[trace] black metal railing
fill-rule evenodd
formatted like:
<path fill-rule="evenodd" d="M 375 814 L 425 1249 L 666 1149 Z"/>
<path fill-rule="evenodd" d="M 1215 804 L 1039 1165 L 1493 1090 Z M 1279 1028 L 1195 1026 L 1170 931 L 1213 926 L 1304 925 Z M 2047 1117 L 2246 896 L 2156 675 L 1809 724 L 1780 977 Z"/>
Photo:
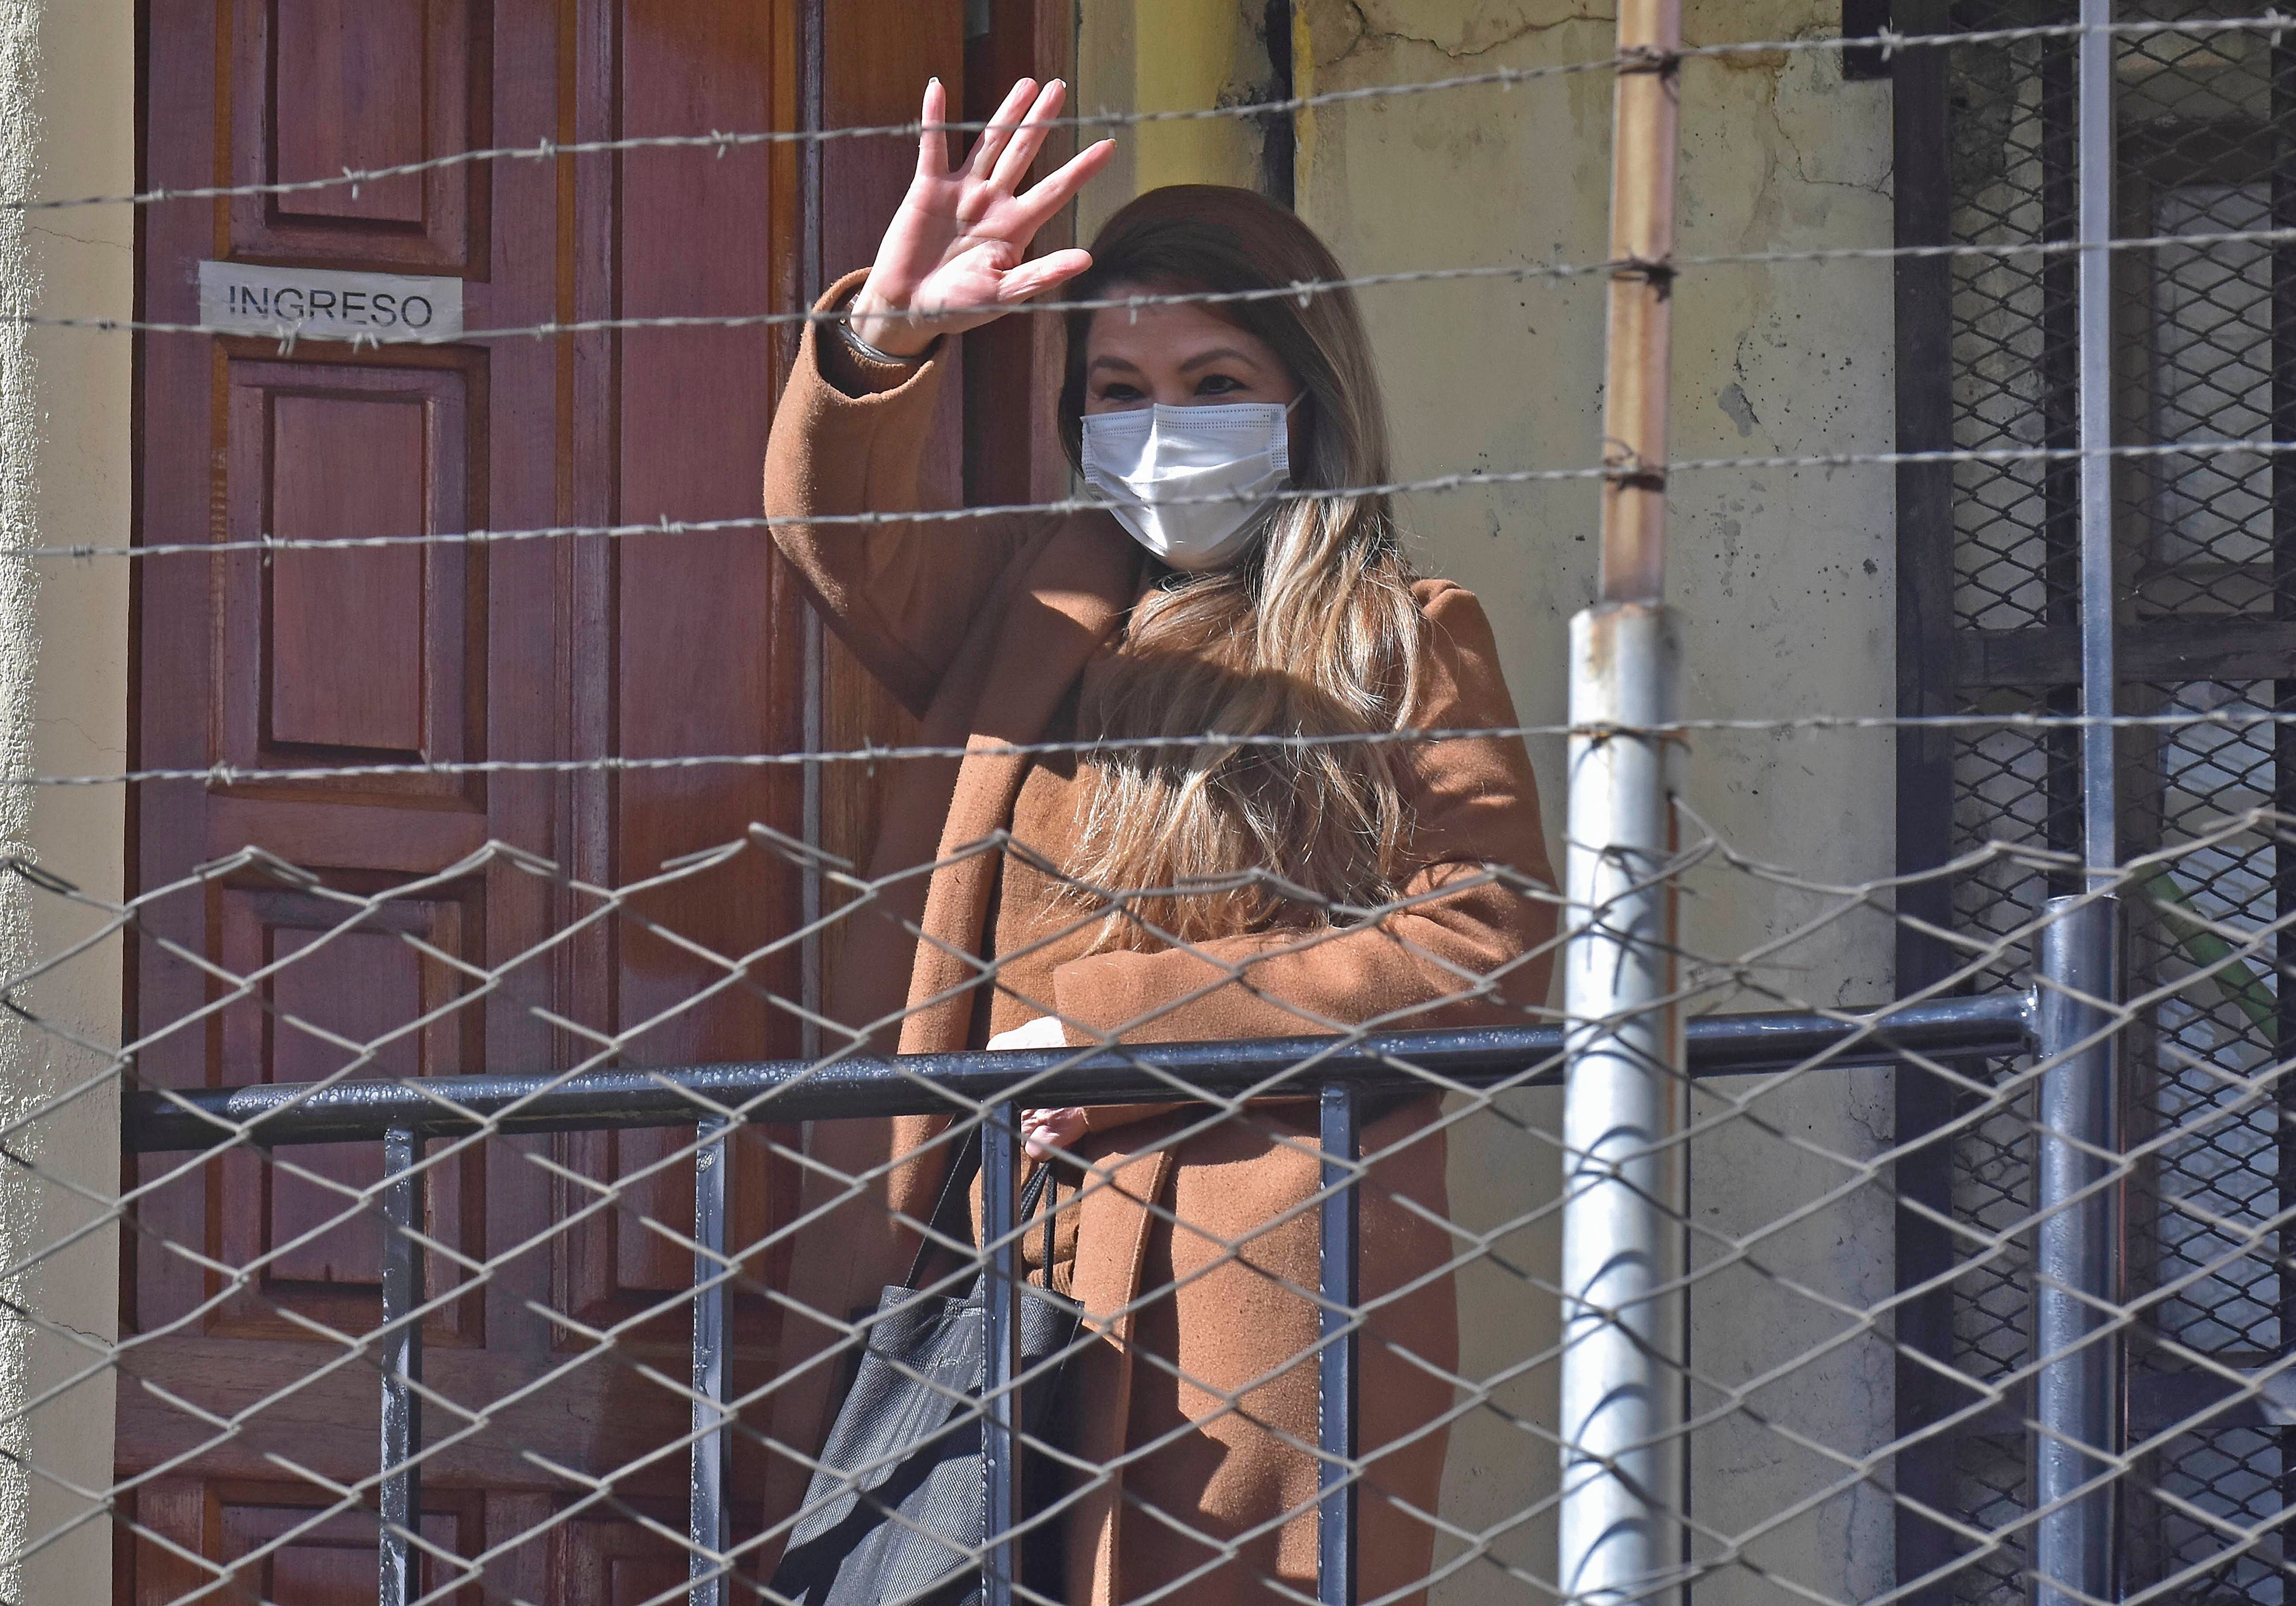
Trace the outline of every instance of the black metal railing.
<path fill-rule="evenodd" d="M 379 1606 L 406 1606 L 419 1591 L 422 1249 L 422 1145 L 460 1135 L 696 1126 L 693 1441 L 687 1526 L 693 1546 L 691 1606 L 726 1606 L 728 1594 L 726 1242 L 726 1141 L 735 1123 L 985 1112 L 982 1162 L 989 1362 L 980 1414 L 991 1493 L 983 1564 L 985 1606 L 1013 1606 L 1020 1528 L 1019 1095 L 1033 1105 L 1088 1106 L 1167 1101 L 1182 1089 L 1208 1101 L 1275 1095 L 1318 1099 L 1323 1153 L 1320 1274 L 1318 1602 L 1349 1606 L 1355 1601 L 1359 1112 L 1366 1095 L 1437 1087 L 1481 1091 L 1558 1085 L 1563 1077 L 1565 1028 L 1539 1027 L 1075 1051 L 1060 1049 L 702 1065 L 691 1068 L 131 1092 L 123 1107 L 123 1148 L 133 1153 L 372 1141 L 383 1150 L 379 1514 L 381 1520 Z M 2001 994 L 1907 1004 L 1874 1015 L 1790 1013 L 1711 1016 L 1687 1024 L 1687 1064 L 1693 1077 L 1896 1062 L 1909 1055 L 1953 1060 L 2020 1055 L 2031 1049 L 2036 1005 L 2028 994 Z"/>

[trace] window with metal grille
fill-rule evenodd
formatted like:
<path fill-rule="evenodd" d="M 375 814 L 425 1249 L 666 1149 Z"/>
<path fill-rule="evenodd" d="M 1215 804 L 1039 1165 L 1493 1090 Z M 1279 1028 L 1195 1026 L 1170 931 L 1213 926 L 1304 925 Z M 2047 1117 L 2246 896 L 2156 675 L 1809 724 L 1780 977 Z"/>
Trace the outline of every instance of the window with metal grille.
<path fill-rule="evenodd" d="M 2296 42 L 2263 33 L 2128 35 L 2116 40 L 2116 234 L 2165 242 L 2114 253 L 2116 444 L 2162 449 L 2115 460 L 2120 711 L 2180 715 L 2296 709 L 2296 469 L 2281 457 L 2177 452 L 2197 442 L 2288 438 L 2296 423 L 2296 250 L 2231 235 L 2296 222 Z M 2284 1355 L 2285 1309 L 2296 1294 L 2277 1224 L 2284 1192 L 2296 1193 L 2296 1151 L 2277 1106 L 2238 1107 L 2236 1082 L 2275 1063 L 2289 1012 L 2269 965 L 2220 967 L 2194 987 L 2172 988 L 2210 963 L 2208 922 L 2271 926 L 2296 890 L 2296 858 L 2234 823 L 2251 808 L 2296 808 L 2296 753 L 2284 729 L 2181 725 L 2120 733 L 2121 859 L 2196 843 L 2128 899 L 2130 996 L 2171 987 L 2128 1045 L 2128 1142 L 2175 1129 L 2129 1191 L 2129 1436 L 2141 1444 L 2224 1391 L 2210 1367 L 2244 1372 Z M 1900 475 L 1901 712 L 2078 711 L 2077 464 L 2026 459 L 1913 466 Z M 1897 66 L 1899 242 L 2016 247 L 2071 239 L 2075 201 L 2074 40 L 2049 37 L 1909 53 Z M 2022 252 L 1904 264 L 1899 271 L 1900 446 L 1988 452 L 2075 445 L 2075 261 L 2070 253 Z M 2030 1211 L 2030 1122 L 2005 1114 L 1942 1139 L 1900 1171 L 1904 1193 L 1949 1212 L 1955 1230 L 1901 1216 L 1900 1286 L 1957 1274 L 1903 1314 L 1900 1341 L 1977 1382 L 2013 1377 L 2028 1358 L 2023 1233 Z M 2127 1588 L 2168 1585 L 2180 1599 L 2282 1602 L 2286 1575 L 2277 1545 L 2190 1571 L 2226 1548 L 2214 1521 L 2270 1522 L 2296 1477 L 2292 1431 L 2246 1405 L 2161 1441 L 2122 1487 Z M 2022 1404 L 1980 1411 L 1911 1357 L 1899 1370 L 1900 1428 L 1912 1432 L 1956 1411 L 1967 1418 L 1900 1466 L 1901 1490 L 1948 1520 L 1901 1517 L 1899 1574 L 1939 1601 L 2008 1602 L 2027 1595 L 2021 1548 L 1973 1549 L 1951 1530 L 2013 1523 L 2027 1505 Z M 2079 812 L 2075 733 L 1959 728 L 1950 736 L 1909 733 L 1900 748 L 1899 861 L 1912 869 L 1997 840 L 2061 851 L 2077 864 Z M 1997 861 L 1915 911 L 1970 936 L 2009 938 L 2074 881 Z M 1898 20 L 1908 34 L 2072 21 L 2070 4 L 1963 0 Z M 1901 1138 L 1949 1125 L 1955 1095 L 1910 1077 L 1900 1095 Z M 1942 974 L 1946 946 L 1907 933 L 1899 962 L 1908 988 Z M 2136 0 L 2116 9 L 2122 21 L 2245 13 L 2248 8 Z M 2011 949 L 1993 980 L 2009 982 L 2025 957 Z"/>

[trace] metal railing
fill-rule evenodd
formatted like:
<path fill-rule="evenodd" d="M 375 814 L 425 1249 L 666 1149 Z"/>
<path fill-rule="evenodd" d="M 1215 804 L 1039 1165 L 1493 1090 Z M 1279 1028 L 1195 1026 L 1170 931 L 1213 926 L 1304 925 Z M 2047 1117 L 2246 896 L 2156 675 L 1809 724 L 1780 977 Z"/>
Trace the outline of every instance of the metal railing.
<path fill-rule="evenodd" d="M 1535 1027 L 1076 1051 L 1057 1049 L 741 1063 L 562 1075 L 492 1075 L 130 1093 L 123 1109 L 123 1149 L 138 1153 L 365 1142 L 381 1144 L 387 1181 L 380 1194 L 386 1233 L 378 1342 L 381 1542 L 379 1606 L 405 1606 L 417 1596 L 422 1449 L 422 1151 L 426 1141 L 462 1135 L 697 1126 L 692 1377 L 695 1407 L 687 1525 L 692 1545 L 692 1606 L 723 1606 L 728 1596 L 727 1463 L 725 1138 L 741 1123 L 985 1112 L 982 1174 L 989 1364 L 980 1412 L 991 1500 L 982 1567 L 987 1606 L 1013 1606 L 1020 1528 L 1019 1319 L 1020 1090 L 1032 1104 L 1105 1106 L 1168 1098 L 1177 1080 L 1206 1097 L 1312 1096 L 1319 1101 L 1322 1171 L 1320 1278 L 1318 1602 L 1346 1606 L 1355 1600 L 1356 1537 L 1359 1114 L 1368 1095 L 1449 1087 L 1486 1092 L 1562 1083 L 1566 1029 Z M 2042 1008 L 2053 987 L 2079 979 L 2046 975 L 2038 995 L 1999 994 L 1912 1003 L 1872 1013 L 1768 1013 L 1703 1017 L 1686 1024 L 1688 1072 L 1698 1077 L 1784 1070 L 1814 1063 L 1844 1069 L 1924 1059 L 1980 1059 L 2054 1052 L 2036 1033 L 2054 1020 L 2068 1033 L 2089 1029 L 2083 1012 Z"/>

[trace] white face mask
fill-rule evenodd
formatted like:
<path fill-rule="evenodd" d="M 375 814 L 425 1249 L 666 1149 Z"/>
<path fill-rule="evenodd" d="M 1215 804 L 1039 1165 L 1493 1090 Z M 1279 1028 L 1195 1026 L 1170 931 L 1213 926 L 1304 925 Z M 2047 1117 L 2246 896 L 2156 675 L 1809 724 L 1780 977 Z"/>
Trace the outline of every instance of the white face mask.
<path fill-rule="evenodd" d="M 1172 568 L 1193 572 L 1219 567 L 1239 554 L 1258 532 L 1257 518 L 1289 477 L 1287 406 L 1247 403 L 1187 406 L 1156 406 L 1083 417 L 1082 463 L 1086 479 L 1111 499 L 1112 513 L 1145 548 Z"/>

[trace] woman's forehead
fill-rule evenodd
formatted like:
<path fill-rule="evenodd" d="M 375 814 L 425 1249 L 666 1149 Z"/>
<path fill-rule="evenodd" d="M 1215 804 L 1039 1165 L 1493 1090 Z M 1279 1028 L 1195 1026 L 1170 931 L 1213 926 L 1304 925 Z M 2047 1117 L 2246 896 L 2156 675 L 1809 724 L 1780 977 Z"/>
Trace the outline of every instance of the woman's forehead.
<path fill-rule="evenodd" d="M 1281 366 L 1280 358 L 1264 341 L 1211 308 L 1200 304 L 1183 303 L 1128 308 L 1104 309 L 1095 315 L 1086 342 L 1087 360 L 1107 357 L 1139 365 L 1183 361 L 1190 355 L 1222 347 L 1254 362 Z M 1140 291 L 1136 287 L 1119 285 L 1110 291 L 1111 299 Z"/>

